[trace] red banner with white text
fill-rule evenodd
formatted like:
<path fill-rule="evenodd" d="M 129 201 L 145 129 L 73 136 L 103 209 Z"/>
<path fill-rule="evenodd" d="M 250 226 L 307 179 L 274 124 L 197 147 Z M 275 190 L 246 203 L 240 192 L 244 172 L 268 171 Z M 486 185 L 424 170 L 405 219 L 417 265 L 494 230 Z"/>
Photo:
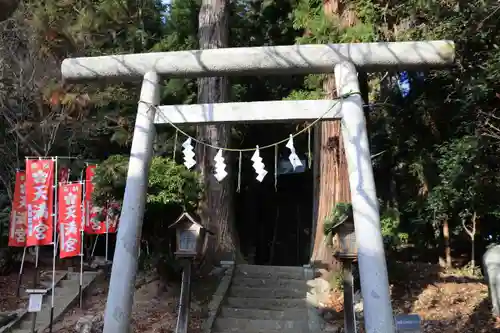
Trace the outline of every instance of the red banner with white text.
<path fill-rule="evenodd" d="M 26 194 L 27 216 L 27 237 L 26 246 L 39 246 L 52 244 L 53 240 L 53 209 L 54 195 L 53 191 L 54 173 L 54 161 L 51 159 L 42 159 L 40 160 L 26 160 Z"/>
<path fill-rule="evenodd" d="M 26 244 L 27 221 L 26 202 L 26 175 L 24 171 L 17 171 L 16 173 L 15 186 L 13 196 L 12 206 L 9 229 L 8 246 L 15 247 L 24 247 Z"/>
<path fill-rule="evenodd" d="M 72 257 L 80 255 L 81 251 L 82 210 L 82 195 L 83 187 L 81 183 L 72 183 L 68 184 L 60 184 L 58 192 L 58 212 L 59 228 L 60 250 L 60 258 Z"/>
<path fill-rule="evenodd" d="M 84 200 L 86 216 L 85 217 L 85 224 L 84 229 L 85 233 L 90 234 L 106 234 L 106 228 L 104 219 L 105 215 L 105 209 L 94 205 L 92 199 L 92 194 L 94 189 L 93 178 L 94 178 L 96 165 L 88 165 L 86 169 L 85 176 L 85 200 Z"/>

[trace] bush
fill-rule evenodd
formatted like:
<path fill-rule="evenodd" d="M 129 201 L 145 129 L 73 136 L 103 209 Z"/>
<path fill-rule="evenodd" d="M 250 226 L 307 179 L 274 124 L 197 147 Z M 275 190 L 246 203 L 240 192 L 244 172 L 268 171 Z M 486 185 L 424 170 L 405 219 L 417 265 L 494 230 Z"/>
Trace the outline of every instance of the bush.
<path fill-rule="evenodd" d="M 152 160 L 149 173 L 147 201 L 148 205 L 146 209 L 151 205 L 159 204 L 179 208 L 190 211 L 196 208 L 201 193 L 197 174 L 188 170 L 183 166 L 178 164 L 166 157 L 154 157 Z M 121 155 L 113 155 L 96 167 L 94 181 L 95 185 L 93 198 L 96 203 L 102 205 L 109 201 L 115 201 L 122 202 L 125 188 L 128 169 L 129 157 Z"/>
<path fill-rule="evenodd" d="M 148 244 L 149 254 L 142 250 L 140 260 L 142 268 L 155 268 L 163 276 L 166 272 L 170 275 L 178 273 L 179 269 L 173 255 L 174 237 L 173 231 L 168 228 L 183 211 L 192 211 L 196 209 L 201 192 L 198 174 L 188 170 L 182 165 L 177 164 L 169 158 L 161 157 L 153 157 L 151 164 L 149 174 L 146 207 L 142 235 L 142 240 Z M 108 202 L 115 202 L 122 203 L 124 194 L 128 170 L 129 156 L 113 155 L 98 165 L 95 171 L 93 200 L 98 205 L 103 206 Z"/>
<path fill-rule="evenodd" d="M 395 250 L 402 245 L 407 244 L 408 240 L 408 234 L 400 232 L 399 225 L 400 227 L 400 214 L 398 210 L 390 208 L 386 208 L 381 215 L 380 221 L 382 230 L 382 235 L 384 239 L 384 243 L 387 250 Z"/>

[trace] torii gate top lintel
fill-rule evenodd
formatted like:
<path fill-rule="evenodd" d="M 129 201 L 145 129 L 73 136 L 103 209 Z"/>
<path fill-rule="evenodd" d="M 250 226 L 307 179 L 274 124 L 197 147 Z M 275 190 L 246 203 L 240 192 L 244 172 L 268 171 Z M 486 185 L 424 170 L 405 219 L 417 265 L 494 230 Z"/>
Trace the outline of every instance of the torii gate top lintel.
<path fill-rule="evenodd" d="M 197 77 L 243 75 L 284 75 L 332 73 L 334 65 L 343 62 L 351 62 L 357 67 L 367 71 L 385 71 L 440 68 L 453 65 L 455 57 L 455 47 L 453 41 L 441 40 L 439 41 L 389 42 L 339 44 L 321 44 L 251 47 L 245 47 L 136 54 L 116 55 L 65 59 L 61 66 L 63 78 L 72 82 L 107 79 L 131 80 L 141 78 L 148 72 L 152 71 L 167 77 Z"/>

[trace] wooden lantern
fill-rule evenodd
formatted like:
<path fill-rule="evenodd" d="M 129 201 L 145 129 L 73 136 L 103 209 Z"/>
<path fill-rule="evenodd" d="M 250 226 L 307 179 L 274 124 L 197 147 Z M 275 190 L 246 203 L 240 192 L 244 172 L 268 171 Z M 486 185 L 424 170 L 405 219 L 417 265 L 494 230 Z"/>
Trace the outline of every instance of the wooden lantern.
<path fill-rule="evenodd" d="M 183 213 L 169 228 L 176 228 L 176 250 L 174 254 L 179 258 L 195 258 L 202 255 L 207 236 L 207 235 L 212 233 L 202 225 L 188 213 Z"/>
<path fill-rule="evenodd" d="M 351 260 L 357 260 L 357 249 L 355 232 L 354 221 L 351 214 L 345 214 L 340 220 L 337 224 L 332 227 L 332 232 L 334 235 L 334 256 L 340 260 L 344 259 Z"/>

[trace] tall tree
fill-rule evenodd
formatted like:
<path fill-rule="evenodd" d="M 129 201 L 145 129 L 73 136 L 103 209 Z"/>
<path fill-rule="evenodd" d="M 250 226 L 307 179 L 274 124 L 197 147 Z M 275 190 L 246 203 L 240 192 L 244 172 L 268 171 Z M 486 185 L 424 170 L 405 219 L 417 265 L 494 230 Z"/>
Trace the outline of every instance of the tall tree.
<path fill-rule="evenodd" d="M 326 246 L 324 231 L 324 221 L 331 214 L 334 207 L 339 203 L 351 203 L 346 156 L 341 131 L 341 124 L 339 120 L 322 121 L 316 128 L 315 139 L 314 162 L 318 164 L 315 168 L 315 184 L 316 188 L 314 198 L 316 208 L 314 214 L 315 231 L 313 251 L 311 261 L 313 262 L 332 263 L 331 252 Z M 354 25 L 354 12 L 338 0 L 327 0 L 323 2 L 324 17 L 332 24 L 338 24 L 349 26 Z M 324 97 L 328 99 L 338 98 L 334 74 L 324 75 L 322 82 Z"/>
<path fill-rule="evenodd" d="M 203 186 L 203 196 L 200 206 L 200 214 L 203 220 L 215 235 L 215 240 L 209 244 L 209 255 L 213 261 L 224 258 L 235 258 L 239 253 L 238 239 L 234 225 L 233 198 L 233 185 L 231 180 L 227 179 L 219 183 L 214 176 L 213 163 L 217 150 L 203 145 L 197 145 L 197 153 Z M 210 49 L 228 47 L 228 31 L 229 5 L 227 0 L 202 0 L 199 15 L 199 49 Z M 198 103 L 214 103 L 227 102 L 229 98 L 229 83 L 227 77 L 209 77 L 198 79 Z M 227 147 L 231 145 L 231 126 L 226 124 L 203 125 L 197 128 L 197 139 L 214 146 Z M 231 163 L 226 163 L 228 169 Z M 230 170 L 226 171 L 231 174 Z M 230 157 L 226 154 L 226 158 Z"/>

